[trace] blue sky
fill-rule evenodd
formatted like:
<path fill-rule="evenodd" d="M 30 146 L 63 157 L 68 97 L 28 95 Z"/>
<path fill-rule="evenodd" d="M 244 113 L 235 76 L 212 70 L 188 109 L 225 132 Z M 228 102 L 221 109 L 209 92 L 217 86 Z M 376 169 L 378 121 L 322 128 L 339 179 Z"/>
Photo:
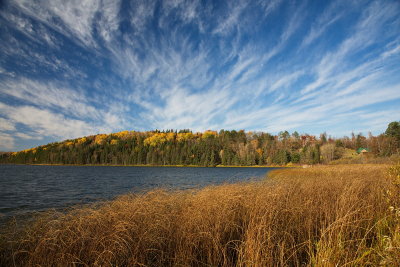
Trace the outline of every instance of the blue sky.
<path fill-rule="evenodd" d="M 127 130 L 177 129 L 189 128 L 195 131 L 229 129 L 274 132 L 285 130 L 313 134 L 325 132 L 334 136 L 350 135 L 351 131 L 377 134 L 382 133 L 390 121 L 400 120 L 400 2 L 396 0 L 378 1 L 285 1 L 281 0 L 261 1 L 158 1 L 146 0 L 140 1 L 17 0 L 1 2 L 0 8 L 0 151 L 19 150 L 51 142 L 88 135 Z"/>

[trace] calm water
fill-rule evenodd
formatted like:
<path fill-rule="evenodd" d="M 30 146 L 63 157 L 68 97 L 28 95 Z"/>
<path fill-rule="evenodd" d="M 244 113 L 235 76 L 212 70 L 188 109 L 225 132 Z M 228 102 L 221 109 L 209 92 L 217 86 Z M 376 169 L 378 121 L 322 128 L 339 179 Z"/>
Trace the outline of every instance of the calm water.
<path fill-rule="evenodd" d="M 18 165 L 0 165 L 0 221 L 15 215 L 21 215 L 36 211 L 41 211 L 52 208 L 63 208 L 77 204 L 84 204 L 96 201 L 112 199 L 118 195 L 130 192 L 139 192 L 159 187 L 174 189 L 185 189 L 202 187 L 206 185 L 228 183 L 253 179 L 262 179 L 271 168 L 203 168 L 181 167 L 122 167 L 100 166 L 40 166 Z"/>

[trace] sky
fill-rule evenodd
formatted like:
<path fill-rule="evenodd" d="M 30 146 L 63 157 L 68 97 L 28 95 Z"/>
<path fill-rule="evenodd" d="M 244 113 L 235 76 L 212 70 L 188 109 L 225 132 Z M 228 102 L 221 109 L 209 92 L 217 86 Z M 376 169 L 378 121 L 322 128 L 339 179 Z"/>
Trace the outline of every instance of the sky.
<path fill-rule="evenodd" d="M 126 130 L 144 131 L 156 129 L 229 130 L 263 131 L 274 134 L 285 130 L 318 135 L 323 132 L 339 137 L 356 132 L 379 134 L 384 132 L 389 122 L 400 120 L 400 0 L 374 1 L 361 0 L 313 1 L 272 0 L 268 1 L 197 1 L 169 0 L 158 1 L 76 0 L 6 0 L 0 3 L 0 151 L 16 151 L 57 141 L 101 133 L 108 133 Z"/>

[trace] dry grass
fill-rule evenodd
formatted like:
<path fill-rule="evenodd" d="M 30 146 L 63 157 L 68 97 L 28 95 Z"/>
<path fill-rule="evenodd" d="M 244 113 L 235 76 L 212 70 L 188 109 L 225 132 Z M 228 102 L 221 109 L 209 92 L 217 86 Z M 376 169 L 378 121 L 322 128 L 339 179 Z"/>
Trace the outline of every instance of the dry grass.
<path fill-rule="evenodd" d="M 393 167 L 389 176 L 388 166 L 375 165 L 324 166 L 306 169 L 289 169 L 274 171 L 266 181 L 209 187 L 196 191 L 171 192 L 158 190 L 141 195 L 125 195 L 113 201 L 93 207 L 78 208 L 66 213 L 50 213 L 37 219 L 33 224 L 20 230 L 10 231 L 1 238 L 1 264 L 9 266 L 117 266 L 345 266 L 374 266 L 379 265 L 400 266 L 400 191 L 395 179 L 399 179 L 400 167 Z"/>
<path fill-rule="evenodd" d="M 354 150 L 346 149 L 346 153 L 344 154 L 342 158 L 329 162 L 329 164 L 335 165 L 336 164 L 340 165 L 347 164 L 395 164 L 400 161 L 400 156 L 397 154 L 392 155 L 388 157 L 379 157 L 372 155 L 362 156 L 364 155 L 357 154 Z"/>

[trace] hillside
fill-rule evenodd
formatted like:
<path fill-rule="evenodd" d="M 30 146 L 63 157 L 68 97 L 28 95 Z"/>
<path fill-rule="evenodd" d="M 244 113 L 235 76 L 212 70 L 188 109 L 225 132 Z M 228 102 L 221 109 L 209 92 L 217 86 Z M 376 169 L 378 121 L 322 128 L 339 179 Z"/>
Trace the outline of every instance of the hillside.
<path fill-rule="evenodd" d="M 360 134 L 336 139 L 331 138 L 322 133 L 318 138 L 309 134 L 300 135 L 296 132 L 290 134 L 286 131 L 275 136 L 270 134 L 261 132 L 229 131 L 221 130 L 220 132 L 212 131 L 199 132 L 195 133 L 189 130 L 173 131 L 156 131 L 147 132 L 125 131 L 109 134 L 100 134 L 53 143 L 17 152 L 0 154 L 0 163 L 35 164 L 83 164 L 130 165 L 188 165 L 205 166 L 228 165 L 242 166 L 263 165 L 285 165 L 289 163 L 299 164 L 308 164 L 327 163 L 339 160 L 349 160 L 354 163 L 373 158 L 388 157 L 399 153 L 399 142 L 395 136 L 384 134 L 365 137 Z M 364 148 L 368 151 L 367 155 L 356 154 L 356 149 Z"/>

